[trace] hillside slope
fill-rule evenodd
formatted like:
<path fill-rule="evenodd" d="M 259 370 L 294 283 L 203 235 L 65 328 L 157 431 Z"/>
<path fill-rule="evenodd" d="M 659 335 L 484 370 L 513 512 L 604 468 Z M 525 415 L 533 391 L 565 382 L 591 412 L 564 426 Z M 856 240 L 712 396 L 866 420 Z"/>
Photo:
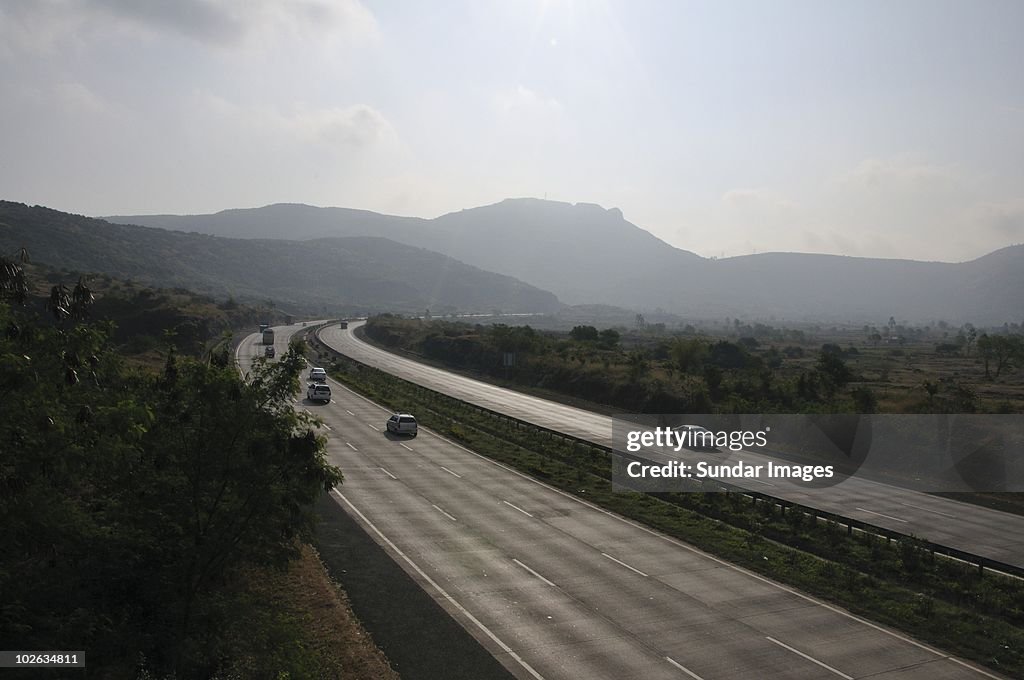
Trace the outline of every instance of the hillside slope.
<path fill-rule="evenodd" d="M 497 204 L 450 213 L 430 220 L 382 215 L 365 211 L 283 204 L 194 216 L 140 216 L 110 218 L 175 229 L 241 237 L 284 235 L 302 239 L 332 234 L 337 236 L 376 235 L 442 252 L 467 263 L 518 278 L 549 290 L 569 304 L 601 303 L 642 310 L 661 308 L 678 314 L 707 317 L 773 317 L 795 320 L 883 322 L 890 316 L 909 321 L 936 320 L 997 324 L 1024 319 L 1024 246 L 1013 246 L 966 263 L 947 263 L 790 253 L 770 253 L 713 260 L 673 247 L 624 219 L 620 211 L 589 204 L 573 204 L 533 199 L 508 199 Z"/>
<path fill-rule="evenodd" d="M 100 272 L 166 287 L 181 287 L 222 297 L 233 296 L 241 300 L 272 300 L 289 311 L 314 313 L 351 312 L 368 309 L 414 312 L 466 311 L 549 312 L 561 307 L 554 295 L 513 278 L 484 271 L 441 254 L 376 237 L 329 238 L 305 241 L 233 239 L 108 222 L 0 200 L 0 250 L 10 253 L 25 246 L 36 261 L 75 271 Z"/>

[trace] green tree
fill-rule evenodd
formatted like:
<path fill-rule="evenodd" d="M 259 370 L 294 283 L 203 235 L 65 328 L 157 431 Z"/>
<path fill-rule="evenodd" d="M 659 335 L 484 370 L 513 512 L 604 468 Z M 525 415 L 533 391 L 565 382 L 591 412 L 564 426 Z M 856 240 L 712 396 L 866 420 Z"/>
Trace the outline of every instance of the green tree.
<path fill-rule="evenodd" d="M 74 304 L 88 308 L 88 296 L 70 293 L 51 308 L 62 323 L 49 324 L 0 302 L 0 494 L 0 639 L 16 648 L 88 648 L 102 676 L 103 664 L 132 663 L 142 653 L 153 669 L 186 677 L 211 675 L 228 651 L 218 648 L 220 624 L 230 616 L 232 604 L 223 596 L 222 585 L 241 565 L 281 565 L 295 554 L 297 539 L 308 538 L 313 526 L 312 503 L 318 495 L 342 481 L 341 471 L 326 462 L 322 439 L 314 434 L 310 417 L 294 411 L 291 400 L 303 359 L 293 346 L 280 361 L 258 365 L 247 383 L 232 366 L 178 359 L 170 353 L 162 375 L 132 372 L 112 349 L 109 324 L 75 322 Z M 4 267 L 3 281 L 17 280 L 18 273 Z"/>
<path fill-rule="evenodd" d="M 641 351 L 634 351 L 629 354 L 628 361 L 630 379 L 634 382 L 638 381 L 650 371 L 650 363 L 645 353 Z"/>
<path fill-rule="evenodd" d="M 570 338 L 575 341 L 580 342 L 597 342 L 599 338 L 599 332 L 595 327 L 587 325 L 581 325 L 579 326 L 575 326 L 570 332 Z"/>
<path fill-rule="evenodd" d="M 620 334 L 617 330 L 609 328 L 601 331 L 600 330 L 598 344 L 604 349 L 615 349 L 618 347 L 620 340 Z"/>
<path fill-rule="evenodd" d="M 669 357 L 681 373 L 694 373 L 698 372 L 707 353 L 707 344 L 702 340 L 695 338 L 675 338 L 669 347 Z"/>
<path fill-rule="evenodd" d="M 837 391 L 844 387 L 853 379 L 853 373 L 841 358 L 841 350 L 836 346 L 824 345 L 821 351 L 815 369 L 820 377 L 820 381 L 830 400 L 834 397 Z"/>
<path fill-rule="evenodd" d="M 985 374 L 985 378 L 990 380 L 998 378 L 1004 370 L 1011 368 L 1016 360 L 1024 360 L 1024 337 L 1017 335 L 994 335 L 982 334 L 977 341 L 978 350 L 983 362 Z M 996 373 L 992 374 L 990 369 L 994 363 Z"/>
<path fill-rule="evenodd" d="M 0 301 L 9 300 L 18 305 L 24 305 L 28 297 L 28 286 L 22 265 L 30 260 L 27 250 L 23 248 L 11 259 L 0 255 Z"/>
<path fill-rule="evenodd" d="M 877 412 L 878 406 L 878 399 L 874 392 L 868 388 L 864 387 L 856 388 L 851 393 L 856 412 L 860 414 L 872 414 Z"/>

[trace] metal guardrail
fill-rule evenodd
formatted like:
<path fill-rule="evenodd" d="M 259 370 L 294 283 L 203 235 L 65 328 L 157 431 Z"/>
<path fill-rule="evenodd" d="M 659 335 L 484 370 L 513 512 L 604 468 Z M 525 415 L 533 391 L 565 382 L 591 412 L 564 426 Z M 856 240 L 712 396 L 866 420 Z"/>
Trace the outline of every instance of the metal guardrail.
<path fill-rule="evenodd" d="M 924 550 L 938 556 L 965 563 L 978 568 L 980 575 L 987 570 L 1000 575 L 1024 580 L 1024 568 L 982 556 L 859 520 L 749 490 L 716 480 L 722 487 L 722 491 L 739 493 L 757 502 L 773 503 L 784 514 L 788 511 L 800 512 L 817 522 L 831 522 L 840 527 L 845 527 L 849 536 L 856 531 L 884 538 L 888 541 L 913 540 Z M 580 444 L 605 453 L 610 456 L 623 456 L 646 460 L 616 452 L 610 447 L 505 414 L 490 408 L 471 403 L 404 379 L 343 354 L 320 340 L 318 332 L 330 322 L 303 331 L 307 335 L 313 330 L 313 336 L 319 346 L 330 353 L 365 367 L 388 375 L 392 378 L 406 383 L 423 392 L 432 394 L 516 425 L 530 428 L 575 444 Z"/>

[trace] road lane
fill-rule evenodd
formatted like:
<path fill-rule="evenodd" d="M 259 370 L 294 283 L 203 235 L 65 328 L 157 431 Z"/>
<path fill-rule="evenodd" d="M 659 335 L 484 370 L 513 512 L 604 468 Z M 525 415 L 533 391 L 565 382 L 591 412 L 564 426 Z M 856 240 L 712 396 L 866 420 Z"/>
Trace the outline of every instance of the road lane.
<path fill-rule="evenodd" d="M 981 677 L 932 650 L 747 572 L 529 479 L 423 430 L 417 439 L 403 440 L 364 427 L 387 416 L 339 385 L 334 385 L 334 402 L 314 411 L 340 435 L 351 438 L 360 452 L 330 445 L 331 458 L 347 472 L 342 492 L 358 511 L 452 598 L 537 673 L 546 678 L 687 677 L 668 658 L 702 678 L 821 678 L 824 667 L 790 650 L 794 649 L 853 678 L 883 673 L 892 678 Z M 522 668 L 509 668 L 522 677 L 536 677 Z M 372 473 L 385 466 L 395 478 Z M 413 451 L 401 445 L 411 440 Z"/>
<path fill-rule="evenodd" d="M 822 490 L 802 488 L 785 480 L 777 480 L 760 490 L 786 500 L 859 520 L 1016 566 L 1024 567 L 1024 517 L 904 489 L 870 480 L 857 478 L 849 480 L 840 486 Z M 611 444 L 611 417 L 556 403 L 464 377 L 387 352 L 358 339 L 352 332 L 364 322 L 352 321 L 345 330 L 332 323 L 320 332 L 321 340 L 337 351 L 415 383 L 535 424 L 605 446 Z M 779 461 L 763 454 L 743 453 L 752 465 Z"/>
<path fill-rule="evenodd" d="M 416 439 L 404 439 L 366 426 L 383 424 L 388 412 L 332 381 L 333 400 L 327 404 L 298 403 L 332 428 L 327 434 L 329 459 L 345 471 L 345 483 L 332 495 L 423 588 L 519 678 L 578 678 L 822 678 L 834 669 L 843 676 L 915 679 L 999 677 L 963 666 L 944 654 L 744 570 L 562 492 L 472 452 L 423 428 Z"/>

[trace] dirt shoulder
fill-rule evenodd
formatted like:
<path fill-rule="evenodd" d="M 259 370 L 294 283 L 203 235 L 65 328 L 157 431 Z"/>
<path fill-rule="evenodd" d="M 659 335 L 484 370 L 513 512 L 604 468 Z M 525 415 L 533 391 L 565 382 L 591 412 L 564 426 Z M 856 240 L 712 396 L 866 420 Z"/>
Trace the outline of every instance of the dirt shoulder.
<path fill-rule="evenodd" d="M 353 610 L 404 680 L 510 680 L 514 677 L 471 635 L 439 605 L 331 498 L 324 496 L 318 503 L 317 509 L 321 520 L 318 530 L 317 547 L 333 578 L 339 582 L 348 595 Z"/>

